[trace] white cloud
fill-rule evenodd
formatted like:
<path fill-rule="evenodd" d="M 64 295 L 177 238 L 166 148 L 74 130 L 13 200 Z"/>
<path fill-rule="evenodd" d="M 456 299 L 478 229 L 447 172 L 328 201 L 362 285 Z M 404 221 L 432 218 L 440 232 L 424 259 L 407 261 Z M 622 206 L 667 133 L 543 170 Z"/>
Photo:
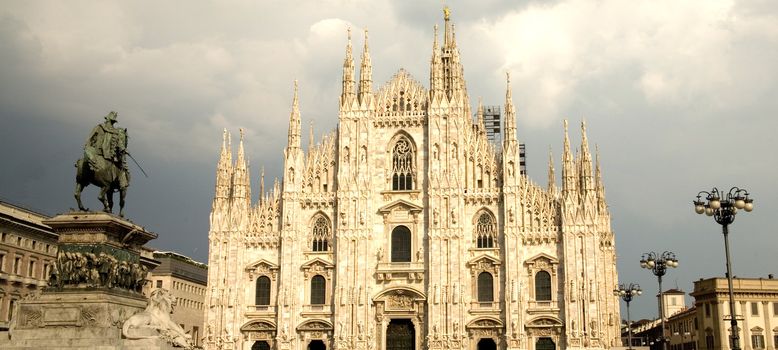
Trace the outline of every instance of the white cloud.
<path fill-rule="evenodd" d="M 748 61 L 759 60 L 760 64 L 776 57 L 775 48 L 777 43 L 775 16 L 772 23 L 756 14 L 739 12 L 734 1 L 629 1 L 610 0 L 598 1 L 571 0 L 552 4 L 535 4 L 509 12 L 497 21 L 476 23 L 472 28 L 489 41 L 503 60 L 500 69 L 513 71 L 517 84 L 524 86 L 527 116 L 533 125 L 547 125 L 562 117 L 559 113 L 579 97 L 582 85 L 594 80 L 606 78 L 632 81 L 631 85 L 651 104 L 668 105 L 699 103 L 704 105 L 745 103 L 746 95 L 766 86 L 751 85 L 751 77 L 745 77 L 755 66 Z M 765 59 L 744 56 L 738 48 L 745 40 L 755 40 L 774 44 L 761 54 L 754 48 L 747 48 Z"/>

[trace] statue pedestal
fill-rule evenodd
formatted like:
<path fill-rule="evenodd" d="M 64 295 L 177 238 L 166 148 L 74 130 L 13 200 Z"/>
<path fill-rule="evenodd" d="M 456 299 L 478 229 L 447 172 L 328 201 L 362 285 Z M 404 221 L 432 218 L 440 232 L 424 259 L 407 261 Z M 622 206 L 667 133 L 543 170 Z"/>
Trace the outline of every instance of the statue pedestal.
<path fill-rule="evenodd" d="M 127 319 L 145 309 L 149 300 L 141 293 L 148 269 L 153 268 L 153 260 L 141 258 L 142 246 L 158 236 L 133 223 L 107 213 L 75 212 L 57 216 L 45 222 L 59 235 L 59 248 L 56 268 L 52 275 L 50 286 L 39 295 L 19 301 L 9 331 L 9 337 L 0 340 L 0 349 L 171 349 L 172 345 L 160 338 L 142 339 L 127 339 L 122 336 L 122 326 Z"/>
<path fill-rule="evenodd" d="M 20 348 L 73 349 L 122 349 L 124 341 L 121 336 L 123 322 L 132 315 L 143 310 L 147 303 L 144 297 L 130 294 L 122 295 L 118 293 L 98 290 L 84 291 L 45 292 L 38 297 L 20 302 L 10 332 L 11 346 Z"/>

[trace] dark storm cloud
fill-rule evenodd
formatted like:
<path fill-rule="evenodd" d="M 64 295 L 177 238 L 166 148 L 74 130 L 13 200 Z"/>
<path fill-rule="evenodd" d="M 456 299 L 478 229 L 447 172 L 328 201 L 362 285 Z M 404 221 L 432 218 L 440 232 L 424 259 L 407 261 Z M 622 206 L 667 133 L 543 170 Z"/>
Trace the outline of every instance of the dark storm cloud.
<path fill-rule="evenodd" d="M 376 89 L 402 67 L 426 86 L 434 23 L 443 24 L 440 2 L 392 1 L 284 1 L 172 2 L 39 2 L 19 1 L 0 4 L 0 146 L 1 150 L 0 197 L 54 214 L 71 208 L 75 159 L 79 158 L 86 134 L 112 108 L 120 112 L 119 125 L 130 129 L 130 150 L 150 174 L 148 180 L 132 165 L 133 180 L 128 197 L 128 217 L 161 235 L 153 244 L 160 249 L 179 251 L 201 261 L 206 261 L 208 219 L 222 129 L 230 129 L 235 147 L 239 128 L 245 129 L 255 199 L 261 167 L 265 166 L 267 187 L 280 172 L 294 79 L 299 80 L 305 144 L 309 122 L 314 121 L 316 138 L 334 129 L 347 27 L 351 25 L 356 65 L 362 52 L 364 28 L 368 28 Z M 505 71 L 511 71 L 514 101 L 518 110 L 519 139 L 527 144 L 530 177 L 545 185 L 549 145 L 553 150 L 559 175 L 563 118 L 571 119 L 570 133 L 575 145 L 580 141 L 579 120 L 587 119 L 590 145 L 598 144 L 616 237 L 620 280 L 639 282 L 646 291 L 655 289 L 655 278 L 638 267 L 639 255 L 648 250 L 674 250 L 682 263 L 665 280 L 689 291 L 694 279 L 724 275 L 720 229 L 710 218 L 693 215 L 691 201 L 698 190 L 739 185 L 754 192 L 756 211 L 739 217 L 732 230 L 735 275 L 765 276 L 778 268 L 773 252 L 776 241 L 769 219 L 776 210 L 776 113 L 778 109 L 778 6 L 772 1 L 583 1 L 499 1 L 449 2 L 472 101 L 482 96 L 486 105 L 502 105 L 505 97 Z M 650 317 L 656 312 L 653 297 L 634 301 L 636 317 Z M 98 208 L 95 190 L 84 192 L 89 207 Z"/>

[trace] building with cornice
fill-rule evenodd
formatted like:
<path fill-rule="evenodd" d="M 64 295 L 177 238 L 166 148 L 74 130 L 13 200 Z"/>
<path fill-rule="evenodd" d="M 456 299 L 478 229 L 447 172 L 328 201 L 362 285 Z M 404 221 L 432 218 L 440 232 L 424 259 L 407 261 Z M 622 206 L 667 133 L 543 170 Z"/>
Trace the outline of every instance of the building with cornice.
<path fill-rule="evenodd" d="M 48 285 L 49 274 L 56 261 L 58 235 L 47 225 L 43 221 L 51 218 L 43 214 L 2 201 L 0 201 L 0 330 L 7 330 L 12 322 L 18 301 L 39 292 Z"/>
<path fill-rule="evenodd" d="M 253 200 L 242 132 L 235 161 L 229 136 L 226 131 L 217 167 L 215 193 L 210 217 L 208 287 L 205 303 L 204 348 L 209 349 L 469 349 L 606 349 L 620 344 L 618 299 L 611 294 L 617 282 L 614 239 L 598 160 L 590 152 L 585 127 L 581 124 L 581 145 L 575 152 L 564 125 L 561 186 L 557 186 L 551 155 L 547 185 L 538 185 L 522 173 L 515 112 L 509 79 L 505 97 L 502 142 L 497 147 L 488 141 L 481 105 L 473 116 L 452 23 L 447 10 L 441 43 L 435 28 L 427 88 L 401 69 L 385 84 L 375 90 L 366 34 L 357 77 L 350 34 L 346 45 L 337 129 L 304 150 L 301 145 L 301 114 L 296 83 L 290 117 L 282 180 L 265 192 L 263 174 L 257 202 Z"/>

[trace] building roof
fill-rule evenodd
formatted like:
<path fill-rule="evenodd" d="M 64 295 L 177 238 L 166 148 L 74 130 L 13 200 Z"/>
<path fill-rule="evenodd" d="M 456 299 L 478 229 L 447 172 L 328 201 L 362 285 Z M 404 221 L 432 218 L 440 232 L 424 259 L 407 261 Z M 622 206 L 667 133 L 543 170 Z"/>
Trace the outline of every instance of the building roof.
<path fill-rule="evenodd" d="M 692 307 L 684 309 L 672 315 L 668 318 L 668 321 L 677 319 L 685 317 L 690 315 L 696 313 L 696 306 L 692 306 Z"/>
<path fill-rule="evenodd" d="M 42 233 L 56 240 L 57 234 L 53 232 L 51 227 L 42 222 L 51 218 L 49 216 L 5 201 L 0 200 L 0 219 L 36 232 Z"/>
<path fill-rule="evenodd" d="M 732 282 L 734 293 L 778 293 L 778 279 L 772 278 L 739 278 L 735 277 Z M 694 291 L 690 294 L 696 298 L 703 295 L 721 293 L 725 293 L 728 289 L 728 280 L 723 277 L 712 277 L 714 278 L 702 279 L 694 282 Z"/>
<path fill-rule="evenodd" d="M 0 201 L 0 214 L 6 215 L 17 219 L 26 221 L 34 223 L 48 228 L 48 225 L 43 224 L 43 220 L 50 219 L 48 215 L 37 212 L 30 209 L 26 208 L 1 200 Z"/>
<path fill-rule="evenodd" d="M 207 269 L 207 264 L 196 261 L 189 257 L 176 252 L 166 251 L 154 251 L 154 256 L 156 259 L 164 257 L 167 257 L 179 260 L 201 268 Z"/>

